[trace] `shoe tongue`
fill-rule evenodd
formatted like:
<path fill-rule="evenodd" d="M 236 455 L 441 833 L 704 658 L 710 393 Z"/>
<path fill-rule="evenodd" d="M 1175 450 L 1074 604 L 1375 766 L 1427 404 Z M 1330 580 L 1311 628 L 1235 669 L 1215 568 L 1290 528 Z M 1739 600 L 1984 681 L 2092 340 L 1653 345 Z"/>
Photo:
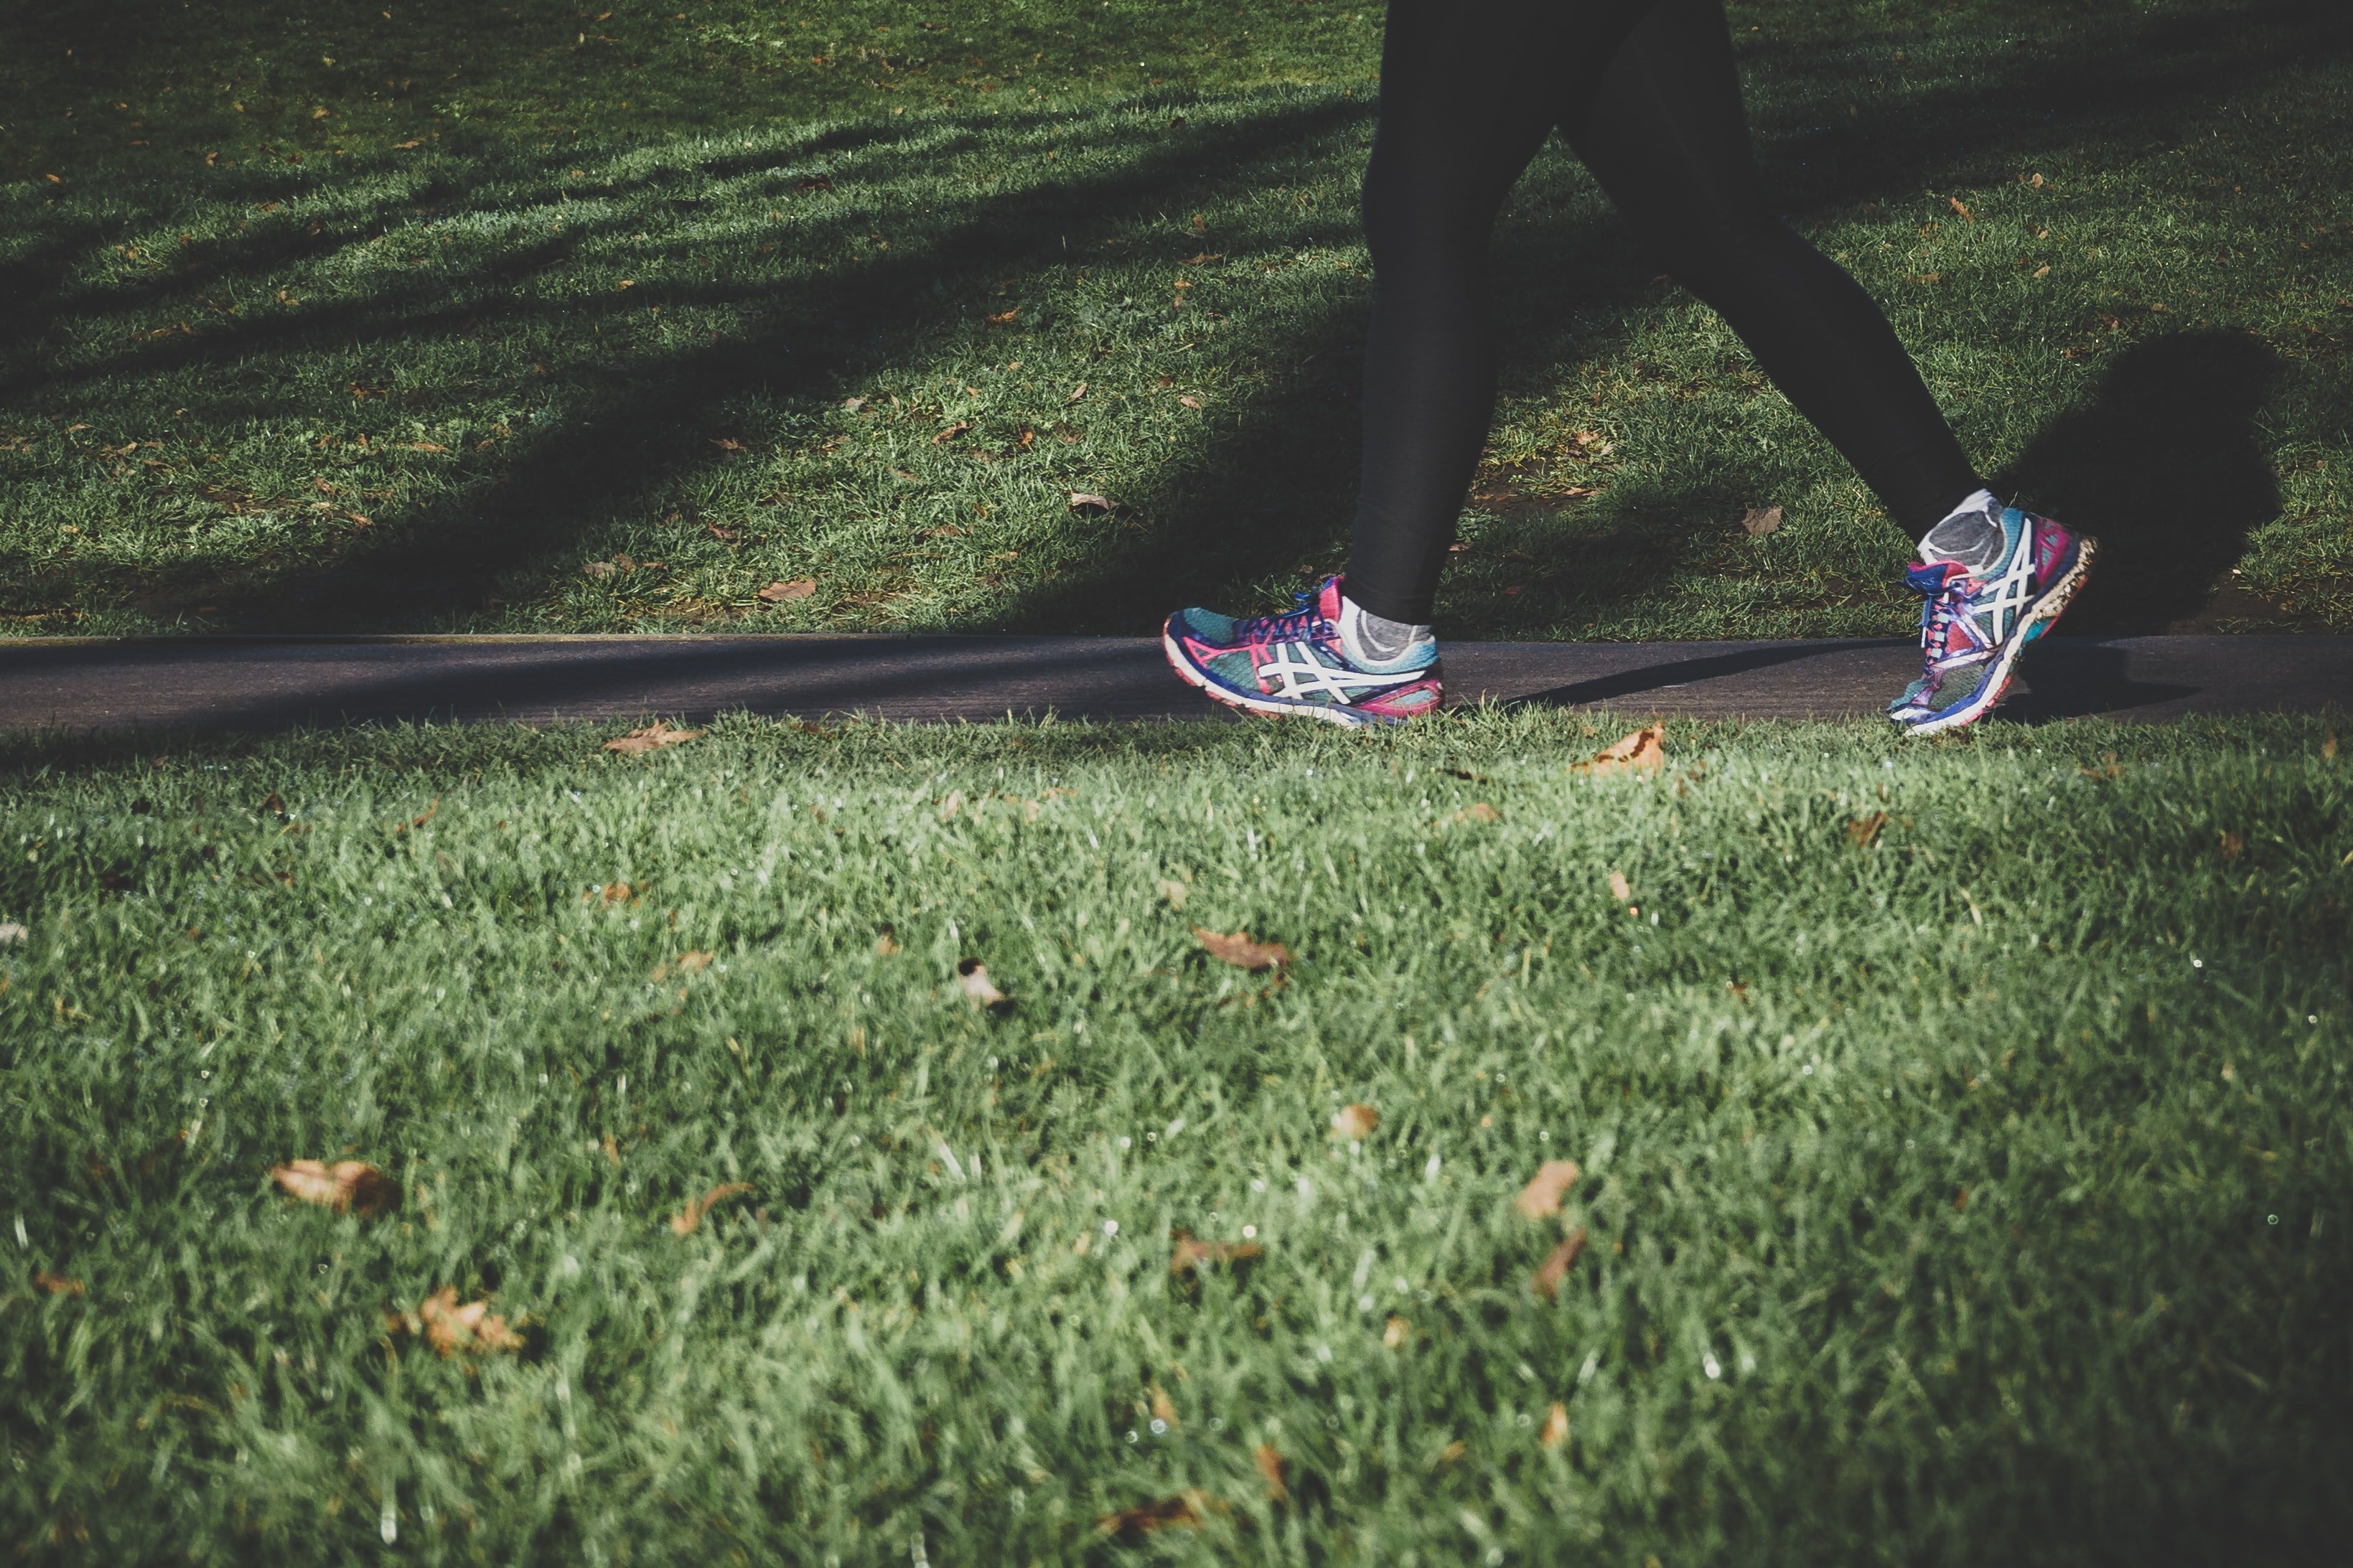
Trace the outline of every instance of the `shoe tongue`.
<path fill-rule="evenodd" d="M 1343 608 L 1342 580 L 1337 574 L 1325 579 L 1315 596 L 1314 603 L 1317 613 L 1322 618 L 1336 626 L 1341 619 Z"/>
<path fill-rule="evenodd" d="M 1957 562 L 1941 562 L 1933 563 L 1915 563 L 1906 567 L 1905 584 L 1914 591 L 1925 595 L 1935 595 L 1943 591 L 1954 576 L 1967 577 L 1967 568 Z"/>

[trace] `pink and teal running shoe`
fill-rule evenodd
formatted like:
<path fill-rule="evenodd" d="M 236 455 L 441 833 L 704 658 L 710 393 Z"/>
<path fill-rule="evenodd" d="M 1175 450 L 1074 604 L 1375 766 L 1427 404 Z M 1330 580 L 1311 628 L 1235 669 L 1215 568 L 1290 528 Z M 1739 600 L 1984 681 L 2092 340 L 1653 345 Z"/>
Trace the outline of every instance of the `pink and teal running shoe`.
<path fill-rule="evenodd" d="M 2011 508 L 1984 510 L 1940 523 L 1937 534 L 1956 523 L 1975 529 L 1984 540 L 1969 559 L 1913 563 L 1906 572 L 1905 584 L 1925 596 L 1921 633 L 1924 671 L 1889 707 L 1888 717 L 1911 735 L 1929 735 L 1969 724 L 1996 705 L 2006 693 L 2024 647 L 2046 633 L 2089 575 L 2096 542 L 2072 534 L 2050 519 Z"/>
<path fill-rule="evenodd" d="M 1392 663 L 1374 664 L 1353 661 L 1344 650 L 1339 626 L 1344 608 L 1339 577 L 1327 578 L 1317 591 L 1296 595 L 1296 608 L 1284 614 L 1239 619 L 1196 607 L 1172 614 L 1164 629 L 1164 651 L 1175 673 L 1220 703 L 1269 715 L 1303 715 L 1349 726 L 1401 721 L 1436 710 L 1442 691 L 1435 642 L 1422 640 Z"/>

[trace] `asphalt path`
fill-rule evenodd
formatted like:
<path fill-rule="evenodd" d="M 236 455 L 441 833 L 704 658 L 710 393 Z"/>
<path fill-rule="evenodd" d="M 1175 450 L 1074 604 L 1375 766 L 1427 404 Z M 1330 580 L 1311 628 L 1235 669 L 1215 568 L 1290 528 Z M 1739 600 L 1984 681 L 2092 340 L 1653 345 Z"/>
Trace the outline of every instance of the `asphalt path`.
<path fill-rule="evenodd" d="M 1110 721 L 1171 721 L 1224 712 L 1170 675 L 1155 638 L 818 635 L 755 637 L 338 637 L 43 639 L 0 642 L 0 729 L 259 731 L 389 721 L 548 722 L 660 717 L 699 721 L 731 711 L 814 719 L 855 714 L 906 721 L 986 721 L 1012 715 Z M 1916 647 L 1894 639 L 1644 643 L 1447 643 L 1443 659 L 1449 702 L 1609 708 L 1631 715 L 1838 720 L 1877 713 L 1918 668 Z M 2052 637 L 2031 651 L 2002 715 L 2037 722 L 2093 714 L 2153 721 L 2194 713 L 2316 710 L 2353 706 L 2353 636 Z"/>

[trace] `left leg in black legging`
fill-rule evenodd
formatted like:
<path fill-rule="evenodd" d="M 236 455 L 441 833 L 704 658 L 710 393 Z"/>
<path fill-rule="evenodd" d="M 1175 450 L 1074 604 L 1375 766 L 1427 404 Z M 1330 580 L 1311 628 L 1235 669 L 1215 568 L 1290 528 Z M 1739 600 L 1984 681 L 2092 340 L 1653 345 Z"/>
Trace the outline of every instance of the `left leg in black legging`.
<path fill-rule="evenodd" d="M 1725 318 L 1777 385 L 1849 460 L 1907 531 L 1919 538 L 1982 484 L 1882 312 L 1853 279 L 1790 229 L 1767 205 L 1753 159 L 1721 0 L 1659 0 L 1612 56 L 1582 121 L 1564 116 L 1563 127 L 1587 165 L 1668 272 Z"/>

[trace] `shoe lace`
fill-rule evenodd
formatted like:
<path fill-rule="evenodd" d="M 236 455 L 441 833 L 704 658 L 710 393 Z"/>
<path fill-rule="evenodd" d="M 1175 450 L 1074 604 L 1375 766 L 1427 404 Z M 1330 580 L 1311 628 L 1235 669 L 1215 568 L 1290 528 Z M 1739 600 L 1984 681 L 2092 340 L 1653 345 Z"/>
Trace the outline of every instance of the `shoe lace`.
<path fill-rule="evenodd" d="M 1969 578 L 1957 573 L 1948 577 L 1944 584 L 1926 595 L 1923 613 L 1921 646 L 1926 660 L 1932 665 L 1947 657 L 1954 626 L 1967 609 L 1974 585 Z"/>
<path fill-rule="evenodd" d="M 1247 618 L 1238 624 L 1236 632 L 1242 639 L 1251 642 L 1268 642 L 1300 640 L 1317 635 L 1322 626 L 1323 618 L 1315 603 L 1317 595 L 1313 590 L 1294 593 L 1294 607 L 1291 611 Z"/>

